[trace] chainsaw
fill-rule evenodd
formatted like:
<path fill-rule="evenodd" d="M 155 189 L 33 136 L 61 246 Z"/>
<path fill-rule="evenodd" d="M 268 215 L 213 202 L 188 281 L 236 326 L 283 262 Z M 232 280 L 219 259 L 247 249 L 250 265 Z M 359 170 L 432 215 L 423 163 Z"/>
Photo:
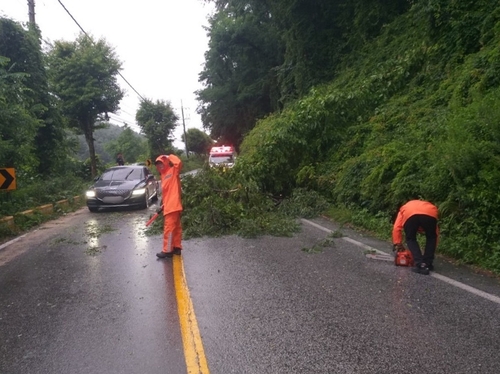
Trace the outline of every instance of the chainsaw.
<path fill-rule="evenodd" d="M 410 267 L 414 266 L 414 262 L 413 257 L 409 249 L 405 248 L 404 246 L 400 245 L 395 248 L 394 255 L 394 262 L 396 266 L 410 266 Z"/>

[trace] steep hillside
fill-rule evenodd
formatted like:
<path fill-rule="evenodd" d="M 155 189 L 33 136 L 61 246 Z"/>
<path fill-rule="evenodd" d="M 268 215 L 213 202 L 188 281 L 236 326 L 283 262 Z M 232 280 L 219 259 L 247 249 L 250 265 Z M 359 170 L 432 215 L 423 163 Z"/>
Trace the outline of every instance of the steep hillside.
<path fill-rule="evenodd" d="M 345 59 L 336 79 L 329 84 L 313 88 L 310 93 L 281 112 L 260 121 L 243 142 L 241 164 L 243 172 L 258 180 L 262 187 L 272 193 L 288 192 L 297 187 L 308 187 L 320 191 L 334 203 L 382 222 L 378 226 L 389 234 L 390 218 L 401 202 L 414 197 L 421 197 L 438 204 L 441 214 L 442 239 L 439 250 L 469 263 L 477 263 L 500 272 L 500 199 L 497 191 L 500 181 L 500 6 L 498 1 L 473 1 L 453 2 L 443 1 L 416 2 L 409 11 L 384 27 L 380 37 L 352 53 Z"/>

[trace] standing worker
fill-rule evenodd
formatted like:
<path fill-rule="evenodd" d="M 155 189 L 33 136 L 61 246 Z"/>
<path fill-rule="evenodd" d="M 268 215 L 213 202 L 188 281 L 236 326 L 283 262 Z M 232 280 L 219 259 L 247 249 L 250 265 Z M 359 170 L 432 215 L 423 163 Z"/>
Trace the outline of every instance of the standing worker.
<path fill-rule="evenodd" d="M 430 202 L 419 200 L 411 200 L 400 207 L 393 228 L 392 236 L 394 248 L 400 248 L 402 245 L 402 231 L 404 230 L 407 245 L 412 254 L 415 264 L 413 271 L 420 274 L 428 275 L 430 270 L 434 269 L 433 265 L 434 255 L 437 246 L 439 234 L 439 230 L 437 222 L 438 216 L 438 208 Z M 416 237 L 418 231 L 423 231 L 426 237 L 425 248 L 423 256 Z"/>
<path fill-rule="evenodd" d="M 182 250 L 181 240 L 182 238 L 181 215 L 182 210 L 181 199 L 181 191 L 180 172 L 182 168 L 182 161 L 174 154 L 158 156 L 155 162 L 156 169 L 159 173 L 161 178 L 162 201 L 164 221 L 163 248 L 162 252 L 157 253 L 157 257 L 162 258 L 170 257 L 174 254 L 180 255 Z"/>
<path fill-rule="evenodd" d="M 122 153 L 118 153 L 117 156 L 116 160 L 117 164 L 117 165 L 121 166 L 124 165 L 124 161 Z"/>

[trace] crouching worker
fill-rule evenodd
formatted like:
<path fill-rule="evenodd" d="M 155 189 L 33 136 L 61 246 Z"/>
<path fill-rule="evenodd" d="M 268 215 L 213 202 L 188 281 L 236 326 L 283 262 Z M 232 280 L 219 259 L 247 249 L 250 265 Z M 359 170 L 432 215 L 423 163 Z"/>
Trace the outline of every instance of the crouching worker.
<path fill-rule="evenodd" d="M 438 208 L 430 202 L 419 200 L 411 200 L 400 207 L 393 228 L 392 236 L 394 247 L 399 248 L 402 244 L 402 231 L 404 230 L 407 245 L 412 254 L 414 260 L 415 266 L 412 270 L 417 273 L 426 275 L 429 274 L 429 270 L 433 270 L 433 264 L 434 256 L 438 241 L 439 231 L 437 222 L 438 216 Z M 422 254 L 420 247 L 417 241 L 417 232 L 424 232 L 426 237 L 424 253 Z"/>
<path fill-rule="evenodd" d="M 155 165 L 160 175 L 161 179 L 162 198 L 164 221 L 163 246 L 162 252 L 157 253 L 157 257 L 162 258 L 170 257 L 174 254 L 180 255 L 182 248 L 181 241 L 182 237 L 181 216 L 182 209 L 181 200 L 181 191 L 180 172 L 182 168 L 182 162 L 175 154 L 157 156 Z"/>

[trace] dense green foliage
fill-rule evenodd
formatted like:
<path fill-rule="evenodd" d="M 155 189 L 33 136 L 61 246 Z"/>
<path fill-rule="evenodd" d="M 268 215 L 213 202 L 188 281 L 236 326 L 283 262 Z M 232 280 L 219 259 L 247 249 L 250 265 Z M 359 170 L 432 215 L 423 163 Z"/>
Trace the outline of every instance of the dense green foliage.
<path fill-rule="evenodd" d="M 381 35 L 344 56 L 336 77 L 330 83 L 318 86 L 282 111 L 261 121 L 245 139 L 238 166 L 266 191 L 287 193 L 298 186 L 315 189 L 328 197 L 334 204 L 386 222 L 386 237 L 390 235 L 389 218 L 401 203 L 410 198 L 419 197 L 435 202 L 440 207 L 442 236 L 440 251 L 469 263 L 476 263 L 500 272 L 500 225 L 500 199 L 497 191 L 500 180 L 500 113 L 498 109 L 500 104 L 500 3 L 487 1 L 449 2 L 451 1 L 415 1 L 410 10 L 383 27 Z"/>
<path fill-rule="evenodd" d="M 298 189 L 289 197 L 285 199 L 273 197 L 262 193 L 258 186 L 235 169 L 211 168 L 206 165 L 197 174 L 184 176 L 182 180 L 182 201 L 184 210 L 182 215 L 183 235 L 185 239 L 193 237 L 235 234 L 244 237 L 255 237 L 260 235 L 289 236 L 298 231 L 300 227 L 295 218 L 300 217 L 313 217 L 324 211 L 328 205 L 325 199 L 313 192 Z M 148 231 L 150 235 L 161 233 L 163 229 L 162 220 L 157 220 Z"/>
<path fill-rule="evenodd" d="M 33 179 L 27 175 L 21 174 L 16 176 L 18 187 L 15 191 L 0 194 L 0 217 L 7 216 L 11 216 L 21 212 L 27 210 L 46 204 L 53 204 L 60 200 L 67 199 L 71 199 L 76 196 L 81 196 L 89 184 L 77 176 L 72 177 L 68 174 L 63 177 L 55 177 L 48 179 Z M 71 169 L 71 164 L 67 166 Z"/>
<path fill-rule="evenodd" d="M 401 203 L 411 198 L 420 197 L 436 203 L 440 210 L 441 239 L 438 252 L 500 272 L 500 199 L 497 191 L 500 179 L 500 4 L 497 0 L 396 0 L 210 0 L 218 6 L 208 28 L 210 43 L 200 81 L 206 85 L 198 94 L 203 123 L 214 139 L 232 143 L 241 150 L 236 166 L 229 171 L 206 169 L 197 176 L 184 178 L 184 222 L 187 236 L 235 234 L 250 236 L 265 233 L 289 235 L 297 227 L 293 217 L 312 214 L 326 209 L 324 204 L 309 211 L 309 201 L 320 202 L 320 194 L 332 204 L 331 212 L 338 217 L 377 232 L 382 237 L 389 239 L 392 216 Z M 21 143 L 21 136 L 4 125 L 10 121 L 31 137 L 39 131 L 42 118 L 35 115 L 28 99 L 27 70 L 13 71 L 8 60 L 0 58 L 0 157 L 20 157 L 24 165 L 37 165 L 33 142 Z M 169 152 L 172 144 L 170 137 L 178 119 L 166 102 L 145 102 L 137 118 L 149 142 L 151 155 Z"/>
<path fill-rule="evenodd" d="M 106 130 L 113 127 L 106 123 L 106 113 L 115 111 L 123 94 L 117 85 L 116 76 L 121 66 L 113 51 L 103 40 L 96 42 L 87 37 L 82 36 L 73 42 L 58 41 L 53 45 L 45 45 L 44 52 L 41 47 L 42 41 L 39 30 L 33 24 L 27 28 L 9 19 L 0 17 L 0 168 L 15 168 L 16 189 L 11 191 L 0 191 L 0 216 L 11 215 L 45 204 L 82 194 L 92 175 L 102 171 L 110 162 L 115 163 L 115 155 L 109 156 L 104 147 L 113 152 L 120 150 L 126 155 L 128 162 L 145 162 L 149 156 L 144 137 L 132 132 L 129 128 L 119 129 L 118 133 Z M 79 152 L 79 140 L 75 135 L 75 131 L 86 139 L 86 150 Z M 97 143 L 97 152 L 90 152 L 89 141 Z"/>
<path fill-rule="evenodd" d="M 246 134 L 253 128 L 257 120 L 284 107 L 307 93 L 311 87 L 329 81 L 335 77 L 344 55 L 377 36 L 384 25 L 406 11 L 412 3 L 406 0 L 269 0 L 212 0 L 218 10 L 210 20 L 209 35 L 209 48 L 205 55 L 205 66 L 198 80 L 206 85 L 204 89 L 198 91 L 203 124 L 210 131 L 212 138 L 238 147 Z"/>
<path fill-rule="evenodd" d="M 16 189 L 11 191 L 0 191 L 0 217 L 13 215 L 17 225 L 24 229 L 28 228 L 50 218 L 46 215 L 36 214 L 28 217 L 17 213 L 45 204 L 53 203 L 82 194 L 83 186 L 81 175 L 83 164 L 70 158 L 71 142 L 66 135 L 63 118 L 50 92 L 45 66 L 45 57 L 41 49 L 39 32 L 36 28 L 24 29 L 20 24 L 8 19 L 0 18 L 0 168 L 10 167 L 15 169 Z M 2 225 L 0 229 L 0 237 L 16 234 Z"/>
<path fill-rule="evenodd" d="M 122 153 L 126 164 L 130 163 L 145 162 L 149 156 L 147 153 L 147 140 L 142 136 L 136 133 L 129 127 L 126 124 L 123 129 L 116 139 L 111 140 L 105 144 L 105 149 L 112 155 L 114 155 L 112 162 L 115 166 L 116 162 L 116 156 L 118 153 Z"/>
<path fill-rule="evenodd" d="M 39 31 L 35 28 L 26 30 L 12 20 L 0 18 L 0 167 L 13 167 L 36 174 L 47 175 L 60 172 L 63 165 L 68 147 L 65 141 L 62 120 L 48 91 L 48 84 L 44 66 L 44 58 L 39 42 Z"/>
<path fill-rule="evenodd" d="M 278 108 L 276 72 L 272 69 L 282 63 L 283 53 L 273 21 L 264 7 L 258 5 L 250 12 L 231 5 L 221 10 L 211 19 L 209 49 L 205 55 L 205 67 L 199 78 L 207 87 L 196 92 L 201 103 L 199 110 L 204 126 L 210 130 L 212 138 L 223 144 L 240 145 L 244 135 L 254 126 L 256 120 Z"/>
<path fill-rule="evenodd" d="M 79 133 L 84 135 L 88 145 L 91 164 L 91 174 L 94 178 L 97 174 L 97 165 L 93 134 L 107 118 L 107 113 L 115 113 L 119 108 L 119 103 L 124 94 L 117 82 L 117 77 L 121 68 L 121 64 L 114 51 L 103 39 L 95 41 L 91 37 L 82 34 L 75 42 L 57 41 L 48 54 L 48 74 L 51 85 L 51 90 L 56 96 L 62 112 L 68 120 L 69 126 Z"/>
<path fill-rule="evenodd" d="M 174 111 L 170 102 L 163 100 L 154 101 L 147 99 L 142 101 L 136 115 L 136 120 L 142 131 L 148 140 L 150 157 L 153 159 L 162 154 L 168 154 L 173 153 L 173 141 L 174 137 L 173 132 L 178 125 L 179 118 Z"/>
<path fill-rule="evenodd" d="M 191 152 L 198 156 L 208 155 L 210 149 L 213 143 L 212 139 L 208 135 L 202 131 L 196 128 L 191 128 L 187 130 L 186 135 L 182 134 L 182 140 L 187 144 L 188 152 Z"/>

